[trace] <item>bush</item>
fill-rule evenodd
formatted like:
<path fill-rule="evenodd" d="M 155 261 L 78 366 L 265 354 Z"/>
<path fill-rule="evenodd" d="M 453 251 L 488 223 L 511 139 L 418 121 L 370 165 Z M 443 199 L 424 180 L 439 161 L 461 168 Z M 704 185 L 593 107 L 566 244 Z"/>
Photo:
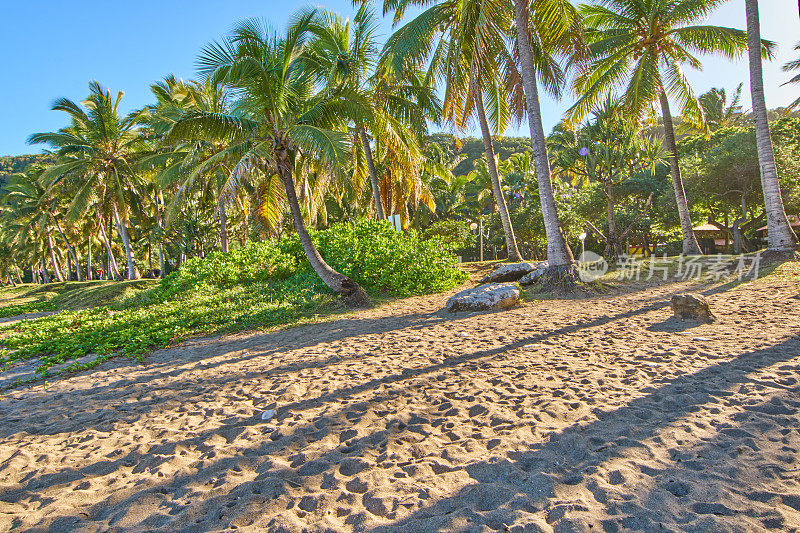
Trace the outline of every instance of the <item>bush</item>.
<path fill-rule="evenodd" d="M 354 222 L 336 224 L 328 229 L 313 233 L 312 238 L 326 262 L 334 269 L 356 281 L 369 293 L 396 296 L 420 295 L 447 290 L 467 279 L 467 274 L 457 268 L 455 258 L 450 252 L 450 247 L 438 235 L 423 241 L 415 230 L 397 232 L 389 222 L 359 220 Z M 306 270 L 311 268 L 296 237 L 282 239 L 281 249 L 297 258 Z"/>
<path fill-rule="evenodd" d="M 286 279 L 297 270 L 297 262 L 293 256 L 282 252 L 274 242 L 253 242 L 241 248 L 228 253 L 212 252 L 204 258 L 193 258 L 185 262 L 178 271 L 169 274 L 162 280 L 160 288 L 166 292 L 175 293 L 205 285 L 218 288 L 239 284 L 246 284 Z"/>
<path fill-rule="evenodd" d="M 311 269 L 297 238 L 293 236 L 277 242 L 256 242 L 229 253 L 213 253 L 202 259 L 189 260 L 152 289 L 136 293 L 117 304 L 78 311 L 63 311 L 51 316 L 0 327 L 0 335 L 4 349 L 0 349 L 0 371 L 11 362 L 40 356 L 37 370 L 45 375 L 50 367 L 94 352 L 98 357 L 86 363 L 69 365 L 68 371 L 91 367 L 117 354 L 133 355 L 140 358 L 151 349 L 190 335 L 231 331 L 248 327 L 265 327 L 292 322 L 324 312 L 334 296 Z M 397 233 L 388 222 L 359 221 L 337 225 L 313 235 L 325 260 L 335 269 L 355 280 L 371 293 L 402 296 L 447 290 L 468 276 L 455 266 L 455 260 L 439 236 L 422 242 L 416 232 Z M 35 308 L 40 311 L 48 303 L 37 303 Z M 19 312 L 25 304 L 5 312 Z"/>
<path fill-rule="evenodd" d="M 427 240 L 438 237 L 448 246 L 451 251 L 474 247 L 476 242 L 476 237 L 470 230 L 468 225 L 465 221 L 457 220 L 441 220 L 434 223 L 424 231 L 424 238 Z"/>

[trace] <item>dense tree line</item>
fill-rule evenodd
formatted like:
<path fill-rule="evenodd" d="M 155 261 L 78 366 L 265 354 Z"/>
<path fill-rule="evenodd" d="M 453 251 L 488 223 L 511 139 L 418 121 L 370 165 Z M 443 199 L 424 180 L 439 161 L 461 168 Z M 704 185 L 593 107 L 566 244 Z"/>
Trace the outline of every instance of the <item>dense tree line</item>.
<path fill-rule="evenodd" d="M 795 241 L 784 210 L 796 207 L 797 188 L 786 176 L 796 176 L 796 118 L 775 120 L 773 150 L 760 77 L 761 58 L 770 56 L 773 43 L 759 39 L 756 2 L 747 0 L 748 31 L 699 24 L 721 1 L 670 0 L 662 2 L 603 0 L 578 7 L 566 0 L 441 1 L 385 0 L 381 8 L 394 16 L 395 30 L 384 44 L 375 40 L 378 20 L 370 2 L 363 2 L 351 20 L 323 9 L 300 9 L 283 32 L 255 19 L 240 21 L 231 33 L 200 51 L 198 79 L 185 81 L 170 76 L 152 85 L 153 104 L 124 115 L 119 111 L 123 97 L 92 81 L 86 100 L 57 99 L 52 109 L 65 114 L 66 124 L 57 131 L 32 134 L 29 141 L 47 150 L 23 171 L 13 165 L 2 195 L 2 278 L 18 283 L 24 267 L 35 281 L 105 277 L 119 279 L 161 274 L 194 256 L 296 231 L 310 265 L 330 289 L 358 302 L 362 293 L 357 283 L 331 268 L 316 248 L 310 230 L 357 217 L 384 219 L 398 214 L 404 228 L 444 228 L 448 220 L 471 222 L 484 217 L 510 260 L 532 255 L 549 260 L 546 284 L 567 287 L 577 279 L 571 244 L 579 231 L 591 229 L 591 241 L 613 257 L 625 252 L 623 242 L 679 239 L 678 253 L 701 253 L 691 226 L 702 216 L 720 221 L 746 249 L 745 232 L 758 220 L 766 220 L 774 250 L 792 249 Z M 681 68 L 700 66 L 699 54 L 743 55 L 749 51 L 753 113 L 743 113 L 737 97 L 717 90 L 696 97 Z M 542 127 L 539 90 L 559 98 L 575 97 L 566 117 L 547 138 Z M 463 132 L 474 124 L 480 133 L 478 140 L 431 132 L 444 127 Z M 530 137 L 504 138 L 504 132 L 513 123 L 528 122 Z M 422 9 L 414 18 L 405 16 L 412 5 Z M 673 121 L 672 104 L 681 111 Z"/>

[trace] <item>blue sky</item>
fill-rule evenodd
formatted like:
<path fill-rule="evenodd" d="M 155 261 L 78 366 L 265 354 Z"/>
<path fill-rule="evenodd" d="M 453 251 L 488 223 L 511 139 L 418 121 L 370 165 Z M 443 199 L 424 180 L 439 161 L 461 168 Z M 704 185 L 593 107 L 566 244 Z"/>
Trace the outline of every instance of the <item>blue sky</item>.
<path fill-rule="evenodd" d="M 54 130 L 64 125 L 63 114 L 48 110 L 54 98 L 63 96 L 78 100 L 86 96 L 88 82 L 95 78 L 111 90 L 125 90 L 124 109 L 130 110 L 150 103 L 149 84 L 170 73 L 186 78 L 194 76 L 194 59 L 206 43 L 225 34 L 237 19 L 254 16 L 265 18 L 275 27 L 282 28 L 293 10 L 310 2 L 297 0 L 204 0 L 188 1 L 138 0 L 134 2 L 75 0 L 68 2 L 51 0 L 27 1 L 1 0 L 0 9 L 3 30 L 0 34 L 0 50 L 4 51 L 0 89 L 0 156 L 39 152 L 38 146 L 28 146 L 25 141 L 31 133 Z M 800 25 L 796 0 L 761 0 L 762 36 L 777 41 L 779 47 L 776 60 L 764 66 L 767 104 L 770 108 L 785 105 L 798 97 L 799 87 L 779 87 L 789 77 L 779 69 L 793 54 L 792 48 L 800 38 Z M 740 82 L 745 82 L 745 104 L 748 108 L 749 96 L 746 59 L 734 62 L 712 57 L 704 59 L 704 72 L 690 72 L 689 76 L 698 92 L 717 86 L 732 90 Z M 744 28 L 744 0 L 732 0 L 711 16 L 710 23 Z M 557 122 L 570 101 L 568 96 L 563 102 L 542 101 L 547 131 Z M 352 13 L 350 0 L 325 0 L 322 4 L 341 13 Z M 509 135 L 519 133 L 510 129 Z"/>

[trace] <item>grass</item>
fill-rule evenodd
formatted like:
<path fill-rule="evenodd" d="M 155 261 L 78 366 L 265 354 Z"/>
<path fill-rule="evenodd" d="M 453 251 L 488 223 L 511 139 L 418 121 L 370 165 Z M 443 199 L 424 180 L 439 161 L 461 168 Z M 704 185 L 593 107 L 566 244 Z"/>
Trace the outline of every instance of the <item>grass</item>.
<path fill-rule="evenodd" d="M 140 280 L 116 282 L 96 281 L 54 283 L 46 285 L 26 284 L 0 289 L 0 318 L 10 317 L 24 314 L 50 311 L 83 309 L 112 304 L 135 293 L 156 286 L 157 280 Z"/>
<path fill-rule="evenodd" d="M 116 355 L 128 355 L 140 359 L 151 350 L 193 335 L 220 333 L 246 329 L 258 329 L 315 318 L 332 312 L 333 295 L 319 292 L 300 278 L 279 282 L 238 285 L 225 289 L 197 289 L 163 302 L 153 295 L 157 288 L 153 281 L 125 282 L 89 282 L 37 292 L 37 287 L 0 293 L 0 297 L 16 296 L 25 299 L 36 293 L 40 299 L 35 302 L 39 307 L 55 306 L 63 310 L 53 315 L 0 327 L 0 339 L 4 347 L 0 357 L 0 370 L 14 362 L 38 358 L 36 370 L 43 377 L 49 375 L 51 368 L 58 366 L 57 373 L 68 372 L 90 368 Z M 88 361 L 66 363 L 91 354 L 96 355 Z"/>

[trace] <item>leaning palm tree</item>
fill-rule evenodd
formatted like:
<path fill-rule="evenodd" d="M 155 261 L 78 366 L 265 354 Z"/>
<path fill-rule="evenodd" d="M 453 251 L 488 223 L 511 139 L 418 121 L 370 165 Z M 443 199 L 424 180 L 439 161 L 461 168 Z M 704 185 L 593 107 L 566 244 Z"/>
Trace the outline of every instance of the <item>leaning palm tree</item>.
<path fill-rule="evenodd" d="M 523 84 L 537 179 L 548 249 L 548 268 L 545 274 L 547 285 L 566 288 L 577 279 L 577 271 L 572 252 L 567 242 L 557 215 L 552 186 L 548 152 L 543 127 L 539 98 L 538 79 L 542 82 L 546 90 L 554 96 L 559 96 L 566 77 L 557 60 L 557 55 L 570 55 L 574 57 L 582 50 L 582 26 L 580 15 L 567 0 L 514 0 L 516 46 L 520 64 L 520 73 Z"/>
<path fill-rule="evenodd" d="M 320 85 L 317 75 L 307 63 L 307 45 L 310 37 L 309 26 L 314 16 L 314 10 L 298 15 L 285 34 L 279 35 L 265 28 L 259 21 L 251 19 L 240 22 L 225 40 L 206 46 L 199 60 L 201 72 L 215 80 L 228 83 L 240 92 L 239 114 L 198 112 L 177 122 L 170 132 L 174 136 L 187 136 L 193 132 L 210 139 L 230 139 L 231 146 L 216 156 L 220 158 L 236 156 L 237 161 L 232 171 L 233 182 L 246 175 L 259 176 L 264 179 L 277 174 L 283 183 L 292 218 L 301 244 L 312 267 L 328 287 L 346 298 L 348 304 L 366 304 L 366 295 L 358 284 L 329 266 L 321 256 L 308 233 L 296 191 L 293 170 L 299 158 L 332 174 L 342 173 L 349 150 L 347 120 L 359 114 L 360 99 L 346 88 Z"/>
<path fill-rule="evenodd" d="M 656 100 L 660 102 L 673 185 L 679 214 L 685 254 L 700 255 L 701 251 L 693 231 L 691 218 L 681 175 L 669 102 L 670 96 L 679 103 L 683 116 L 697 125 L 705 124 L 702 108 L 682 69 L 684 63 L 699 70 L 701 64 L 694 54 L 718 53 L 728 58 L 736 58 L 747 49 L 747 36 L 744 31 L 731 28 L 694 24 L 709 15 L 724 0 L 598 0 L 597 5 L 584 5 L 581 9 L 587 28 L 591 59 L 575 80 L 575 88 L 580 97 L 567 113 L 571 119 L 582 118 L 612 89 L 626 84 L 622 102 L 634 118 L 642 118 Z"/>
<path fill-rule="evenodd" d="M 477 119 L 484 145 L 485 159 L 492 182 L 492 188 L 505 235 L 509 260 L 521 260 L 506 201 L 502 192 L 492 136 L 504 132 L 513 116 L 521 116 L 524 105 L 522 101 L 520 79 L 513 56 L 506 43 L 513 24 L 513 13 L 506 2 L 488 2 L 484 0 L 442 1 L 432 3 L 428 0 L 384 0 L 384 10 L 395 10 L 395 23 L 401 20 L 408 7 L 416 5 L 430 6 L 395 32 L 385 46 L 384 54 L 389 57 L 398 71 L 411 65 L 417 66 L 429 58 L 430 77 L 437 77 L 444 80 L 443 118 L 460 129 L 465 128 L 472 117 Z"/>
<path fill-rule="evenodd" d="M 768 121 L 764 92 L 762 69 L 762 52 L 758 4 L 758 0 L 745 0 L 746 7 L 751 93 L 758 154 L 761 173 L 761 179 L 767 219 L 768 243 L 768 250 L 781 252 L 794 250 L 796 238 L 787 219 L 783 203 Z"/>
<path fill-rule="evenodd" d="M 135 112 L 123 117 L 119 112 L 119 105 L 124 93 L 120 91 L 115 97 L 94 80 L 89 85 L 90 93 L 82 106 L 66 98 L 58 99 L 51 109 L 68 113 L 71 125 L 56 132 L 32 134 L 28 139 L 31 144 L 44 143 L 57 150 L 58 162 L 43 173 L 40 178 L 45 186 L 51 189 L 59 186 L 67 180 L 75 185 L 75 193 L 69 208 L 69 218 L 75 220 L 93 207 L 99 218 L 111 213 L 126 254 L 128 279 L 135 279 L 139 277 L 129 233 L 131 211 L 130 205 L 135 199 L 141 179 L 134 169 L 134 160 L 143 147 L 143 141 L 137 132 L 142 112 Z"/>

